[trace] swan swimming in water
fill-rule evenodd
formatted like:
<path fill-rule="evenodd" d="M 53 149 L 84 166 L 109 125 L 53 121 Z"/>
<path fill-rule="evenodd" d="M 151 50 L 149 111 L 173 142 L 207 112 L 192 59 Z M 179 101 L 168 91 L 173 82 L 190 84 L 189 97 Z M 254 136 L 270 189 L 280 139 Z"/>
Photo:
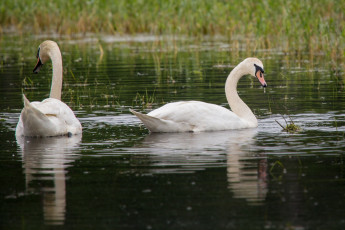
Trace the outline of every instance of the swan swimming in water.
<path fill-rule="evenodd" d="M 62 79 L 62 59 L 60 50 L 56 42 L 47 40 L 40 44 L 37 55 L 38 61 L 33 71 L 34 73 L 38 73 L 43 64 L 47 62 L 50 58 L 52 60 L 53 72 L 51 89 L 50 93 L 50 97 L 40 102 L 30 102 L 23 93 L 24 106 L 19 119 L 16 129 L 16 136 L 41 137 L 68 135 L 68 136 L 82 133 L 82 127 L 79 121 L 74 114 L 70 107 L 61 101 Z"/>
<path fill-rule="evenodd" d="M 237 92 L 237 83 L 242 76 L 251 75 L 257 78 L 263 87 L 267 86 L 264 77 L 264 70 L 262 62 L 256 58 L 247 58 L 237 65 L 230 73 L 225 84 L 225 91 L 228 102 L 232 111 L 220 106 L 213 104 L 197 101 L 185 101 L 169 103 L 147 114 L 143 114 L 130 109 L 131 112 L 138 117 L 151 132 L 191 132 L 214 131 L 249 128 L 257 127 L 258 123 L 257 119 L 249 107 L 242 101 Z"/>

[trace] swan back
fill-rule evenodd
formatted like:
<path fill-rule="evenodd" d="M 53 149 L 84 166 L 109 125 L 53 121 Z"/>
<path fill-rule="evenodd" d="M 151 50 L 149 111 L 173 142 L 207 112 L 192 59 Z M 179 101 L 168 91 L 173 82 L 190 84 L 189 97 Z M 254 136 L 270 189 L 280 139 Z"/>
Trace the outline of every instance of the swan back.
<path fill-rule="evenodd" d="M 256 127 L 242 119 L 232 112 L 224 107 L 213 104 L 197 101 L 184 101 L 178 102 L 169 103 L 151 112 L 146 115 L 130 110 L 135 115 L 140 119 L 151 132 L 192 132 L 215 131 L 253 127 Z"/>
<path fill-rule="evenodd" d="M 72 110 L 64 103 L 54 98 L 48 98 L 40 102 L 29 102 L 24 95 L 24 107 L 21 114 L 16 130 L 16 136 L 26 136 L 30 137 L 39 136 L 57 136 L 71 134 L 79 134 L 82 132 L 82 128 L 80 122 L 75 116 Z"/>

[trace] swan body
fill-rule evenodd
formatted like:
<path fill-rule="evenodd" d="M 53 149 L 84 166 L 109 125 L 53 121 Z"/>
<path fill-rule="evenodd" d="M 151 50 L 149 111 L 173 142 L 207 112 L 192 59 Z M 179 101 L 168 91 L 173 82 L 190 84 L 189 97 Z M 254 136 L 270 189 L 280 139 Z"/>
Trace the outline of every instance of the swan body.
<path fill-rule="evenodd" d="M 23 94 L 24 107 L 21 113 L 16 129 L 16 136 L 39 137 L 57 136 L 66 135 L 73 135 L 82 133 L 82 127 L 79 121 L 74 114 L 70 107 L 61 101 L 62 77 L 62 61 L 60 49 L 56 43 L 52 41 L 44 41 L 39 47 L 37 55 L 38 61 L 36 66 L 34 69 L 34 73 L 38 73 L 43 64 L 50 59 L 52 60 L 53 68 L 52 86 L 51 87 L 50 97 L 40 102 L 30 102 Z"/>
<path fill-rule="evenodd" d="M 220 106 L 213 104 L 197 101 L 186 101 L 169 103 L 147 114 L 143 114 L 130 109 L 131 112 L 138 117 L 151 132 L 191 132 L 214 131 L 249 128 L 253 128 L 258 126 L 257 119 L 250 109 L 240 98 L 237 93 L 237 85 L 238 81 L 242 76 L 250 74 L 251 75 L 257 77 L 263 87 L 267 86 L 263 75 L 264 71 L 262 62 L 256 58 L 247 58 L 232 70 L 226 81 L 225 90 L 227 99 L 232 111 Z"/>
<path fill-rule="evenodd" d="M 185 101 L 181 102 L 177 102 L 169 103 L 147 114 L 147 115 L 132 110 L 130 111 L 139 118 L 151 132 L 188 132 L 217 131 L 231 129 L 238 129 L 257 126 L 257 124 L 253 124 L 239 117 L 234 113 L 224 107 L 199 101 Z"/>

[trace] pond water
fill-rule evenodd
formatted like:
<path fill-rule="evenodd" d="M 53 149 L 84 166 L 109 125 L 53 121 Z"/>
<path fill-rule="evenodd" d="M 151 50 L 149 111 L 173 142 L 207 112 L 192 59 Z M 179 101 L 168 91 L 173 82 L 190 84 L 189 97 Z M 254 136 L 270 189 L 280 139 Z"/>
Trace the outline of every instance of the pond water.
<path fill-rule="evenodd" d="M 250 46 L 222 38 L 199 40 L 177 38 L 142 36 L 132 37 L 90 36 L 72 39 L 55 37 L 62 51 L 64 70 L 63 99 L 73 110 L 83 125 L 83 135 L 71 137 L 15 139 L 15 129 L 22 106 L 22 92 L 32 101 L 48 98 L 51 79 L 51 64 L 46 64 L 38 75 L 32 75 L 38 45 L 49 36 L 23 38 L 4 35 L 0 40 L 0 167 L 0 225 L 2 229 L 253 229 L 343 229 L 345 225 L 345 140 L 345 112 L 344 71 L 328 60 L 326 54 L 280 50 L 251 50 Z M 258 117 L 259 128 L 217 132 L 166 134 L 151 134 L 128 109 L 146 112 L 172 101 L 199 100 L 228 107 L 224 91 L 225 79 L 234 66 L 248 56 L 258 56 L 264 63 L 268 87 L 264 90 L 256 79 L 248 77 L 241 78 L 238 87 L 239 95 Z M 275 120 L 285 124 L 284 118 L 300 126 L 303 130 L 293 134 L 284 132 Z"/>

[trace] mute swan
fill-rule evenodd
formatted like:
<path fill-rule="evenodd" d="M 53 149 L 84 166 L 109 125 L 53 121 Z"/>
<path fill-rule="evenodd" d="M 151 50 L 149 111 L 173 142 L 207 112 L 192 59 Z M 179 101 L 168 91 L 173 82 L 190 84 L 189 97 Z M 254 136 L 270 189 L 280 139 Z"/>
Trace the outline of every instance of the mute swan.
<path fill-rule="evenodd" d="M 50 93 L 50 97 L 40 102 L 30 102 L 23 93 L 24 106 L 19 119 L 16 129 L 16 136 L 27 136 L 31 137 L 36 136 L 44 137 L 51 136 L 69 135 L 80 134 L 82 131 L 82 127 L 79 121 L 75 116 L 73 112 L 66 104 L 61 101 L 62 77 L 62 59 L 60 50 L 56 42 L 47 40 L 45 41 L 39 46 L 37 55 L 38 61 L 33 71 L 34 73 L 38 73 L 43 64 L 47 62 L 50 58 L 52 60 L 53 72 L 51 89 Z"/>
<path fill-rule="evenodd" d="M 220 106 L 213 104 L 197 101 L 186 101 L 169 103 L 157 109 L 152 111 L 146 115 L 130 109 L 130 111 L 140 119 L 151 132 L 191 132 L 212 131 L 236 129 L 249 128 L 258 126 L 258 122 L 255 116 L 250 109 L 240 98 L 237 92 L 237 83 L 242 76 L 249 74 L 257 78 L 263 87 L 267 86 L 263 76 L 264 71 L 262 62 L 256 58 L 246 58 L 231 71 L 226 81 L 225 87 L 225 91 L 227 99 L 232 111 Z"/>

